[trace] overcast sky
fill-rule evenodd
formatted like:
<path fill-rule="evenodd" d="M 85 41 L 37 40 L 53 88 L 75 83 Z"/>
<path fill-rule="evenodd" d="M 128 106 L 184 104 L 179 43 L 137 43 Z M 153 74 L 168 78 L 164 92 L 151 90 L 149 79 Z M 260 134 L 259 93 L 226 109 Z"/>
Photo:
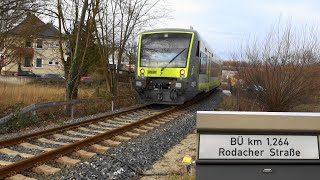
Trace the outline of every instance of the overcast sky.
<path fill-rule="evenodd" d="M 280 18 L 284 24 L 289 21 L 295 26 L 318 25 L 318 21 L 320 20 L 320 1 L 314 0 L 167 0 L 167 5 L 172 11 L 171 15 L 172 19 L 165 24 L 158 24 L 156 28 L 190 28 L 190 25 L 202 35 L 206 40 L 213 50 L 223 59 L 229 58 L 230 53 L 234 52 L 241 43 L 245 41 L 250 37 L 262 37 L 266 32 L 270 31 L 272 25 L 277 24 Z"/>

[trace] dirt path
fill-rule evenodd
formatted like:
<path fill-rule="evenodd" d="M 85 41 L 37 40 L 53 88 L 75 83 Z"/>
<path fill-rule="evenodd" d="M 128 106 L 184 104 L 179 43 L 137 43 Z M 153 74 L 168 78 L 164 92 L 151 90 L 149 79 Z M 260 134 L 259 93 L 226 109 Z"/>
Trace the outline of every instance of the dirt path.
<path fill-rule="evenodd" d="M 141 177 L 141 180 L 154 180 L 165 179 L 169 177 L 170 175 L 185 172 L 185 166 L 182 162 L 183 157 L 186 156 L 190 156 L 194 161 L 196 158 L 196 135 L 195 130 L 194 132 L 190 134 L 178 144 L 176 145 L 159 160 L 153 165 L 152 169 L 145 171 L 144 174 L 148 174 L 148 176 L 145 176 Z"/>

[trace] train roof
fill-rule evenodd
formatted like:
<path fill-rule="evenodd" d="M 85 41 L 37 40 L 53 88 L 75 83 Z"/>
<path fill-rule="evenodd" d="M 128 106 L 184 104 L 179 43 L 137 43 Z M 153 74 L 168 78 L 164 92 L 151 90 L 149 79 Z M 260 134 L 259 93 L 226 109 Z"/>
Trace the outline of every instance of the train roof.
<path fill-rule="evenodd" d="M 193 32 L 198 34 L 199 33 L 195 30 L 191 29 L 175 28 L 163 28 L 161 29 L 154 29 L 141 32 L 141 34 L 143 33 L 152 32 L 167 31 L 180 31 L 189 32 Z"/>

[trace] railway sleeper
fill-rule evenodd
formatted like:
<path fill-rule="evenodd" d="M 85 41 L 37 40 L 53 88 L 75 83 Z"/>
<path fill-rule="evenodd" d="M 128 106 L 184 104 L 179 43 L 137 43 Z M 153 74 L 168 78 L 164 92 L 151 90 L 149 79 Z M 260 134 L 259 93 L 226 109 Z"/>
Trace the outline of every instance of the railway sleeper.
<path fill-rule="evenodd" d="M 34 149 L 45 151 L 47 152 L 53 150 L 53 148 L 47 148 L 39 146 L 29 143 L 20 143 L 19 145 L 25 148 L 29 148 Z"/>
<path fill-rule="evenodd" d="M 107 139 L 109 140 L 105 140 L 101 142 L 104 146 L 105 145 L 113 147 L 118 146 L 120 143 L 121 145 L 121 142 L 113 140 Z"/>
<path fill-rule="evenodd" d="M 109 147 L 98 145 L 100 144 L 94 144 L 90 146 L 90 150 L 92 150 L 94 152 L 98 153 L 102 153 L 106 152 L 109 148 Z"/>
<path fill-rule="evenodd" d="M 55 161 L 66 166 L 74 166 L 80 162 L 80 160 L 78 159 L 73 159 L 66 156 L 64 156 L 59 158 Z"/>
<path fill-rule="evenodd" d="M 83 133 L 70 130 L 71 131 L 65 131 L 69 134 L 74 135 L 78 135 L 87 137 L 91 137 L 95 135 L 91 134 L 87 134 Z"/>
<path fill-rule="evenodd" d="M 163 117 L 157 120 L 168 122 L 172 120 L 175 120 L 175 118 L 171 117 Z"/>
<path fill-rule="evenodd" d="M 67 145 L 71 143 L 59 142 L 55 141 L 44 138 L 40 138 L 36 140 L 43 143 L 47 143 L 59 145 Z"/>
<path fill-rule="evenodd" d="M 111 127 L 109 126 L 113 126 L 113 125 L 107 122 L 98 122 L 100 123 L 97 123 L 101 125 L 106 127 L 100 127 L 100 129 L 104 128 L 105 129 L 111 129 Z"/>
<path fill-rule="evenodd" d="M 16 174 L 16 175 L 6 178 L 6 180 L 37 180 L 35 178 L 31 178 L 23 175 L 21 174 Z"/>
<path fill-rule="evenodd" d="M 32 171 L 38 174 L 51 175 L 53 175 L 61 171 L 61 169 L 59 168 L 57 168 L 47 165 L 44 164 L 33 168 L 32 167 Z"/>
<path fill-rule="evenodd" d="M 168 115 L 168 117 L 173 118 L 177 118 L 181 115 Z"/>
<path fill-rule="evenodd" d="M 153 123 L 149 123 L 145 126 L 158 127 L 161 125 L 155 122 L 151 122 Z"/>
<path fill-rule="evenodd" d="M 148 125 L 143 125 L 139 127 L 140 129 L 151 130 L 155 128 Z"/>
<path fill-rule="evenodd" d="M 168 121 L 157 120 L 156 122 L 155 120 L 155 123 L 160 124 L 164 124 L 168 122 Z"/>
<path fill-rule="evenodd" d="M 113 139 L 116 141 L 124 142 L 129 140 L 132 138 L 130 137 L 125 136 L 121 135 L 119 135 L 112 138 Z"/>
<path fill-rule="evenodd" d="M 12 164 L 13 162 L 8 161 L 4 161 L 0 160 L 0 166 L 6 166 Z"/>
<path fill-rule="evenodd" d="M 80 157 L 84 159 L 89 159 L 96 155 L 96 153 L 90 152 L 83 150 L 79 150 L 73 153 L 74 156 Z"/>
<path fill-rule="evenodd" d="M 139 119 L 125 118 L 123 118 L 123 122 L 133 123 L 138 121 Z"/>
<path fill-rule="evenodd" d="M 1 150 L 0 148 L 0 153 L 8 155 L 14 156 L 18 155 L 24 158 L 29 158 L 35 156 L 32 154 L 23 153 L 16 151 L 6 148 L 2 148 Z"/>
<path fill-rule="evenodd" d="M 134 118 L 140 117 L 139 118 L 143 116 L 144 116 L 145 113 L 139 113 L 137 112 L 130 114 L 124 116 Z"/>
<path fill-rule="evenodd" d="M 65 135 L 59 134 L 54 134 L 53 137 L 57 139 L 66 139 L 73 140 L 77 141 L 85 139 L 86 138 L 78 138 Z"/>
<path fill-rule="evenodd" d="M 110 121 L 109 123 L 114 126 L 121 126 L 131 124 L 129 123 L 117 121 Z"/>
<path fill-rule="evenodd" d="M 82 131 L 89 132 L 99 133 L 100 134 L 106 132 L 104 131 L 96 130 L 82 127 L 77 128 Z"/>
<path fill-rule="evenodd" d="M 140 136 L 140 134 L 132 132 L 129 131 L 129 132 L 124 133 L 125 136 L 132 137 L 134 138 Z"/>
<path fill-rule="evenodd" d="M 93 124 L 91 124 L 88 126 L 96 129 L 103 129 L 103 127 Z"/>
<path fill-rule="evenodd" d="M 140 134 L 144 134 L 148 132 L 148 130 L 138 128 L 134 128 L 136 129 L 131 130 L 132 132 Z"/>

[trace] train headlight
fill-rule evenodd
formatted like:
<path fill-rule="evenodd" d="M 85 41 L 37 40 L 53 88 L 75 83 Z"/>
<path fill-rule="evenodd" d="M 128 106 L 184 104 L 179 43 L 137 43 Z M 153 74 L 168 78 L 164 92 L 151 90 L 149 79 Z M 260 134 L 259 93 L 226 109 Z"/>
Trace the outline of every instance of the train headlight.
<path fill-rule="evenodd" d="M 136 81 L 136 85 L 137 87 L 141 87 L 142 86 L 142 82 L 140 81 Z"/>
<path fill-rule="evenodd" d="M 175 86 L 175 88 L 180 89 L 181 89 L 182 85 L 181 83 L 176 83 Z"/>
<path fill-rule="evenodd" d="M 144 71 L 144 69 L 140 69 L 140 75 L 143 76 L 144 76 L 145 69 Z"/>
<path fill-rule="evenodd" d="M 180 71 L 180 77 L 184 77 L 185 73 L 185 72 L 182 68 Z"/>

